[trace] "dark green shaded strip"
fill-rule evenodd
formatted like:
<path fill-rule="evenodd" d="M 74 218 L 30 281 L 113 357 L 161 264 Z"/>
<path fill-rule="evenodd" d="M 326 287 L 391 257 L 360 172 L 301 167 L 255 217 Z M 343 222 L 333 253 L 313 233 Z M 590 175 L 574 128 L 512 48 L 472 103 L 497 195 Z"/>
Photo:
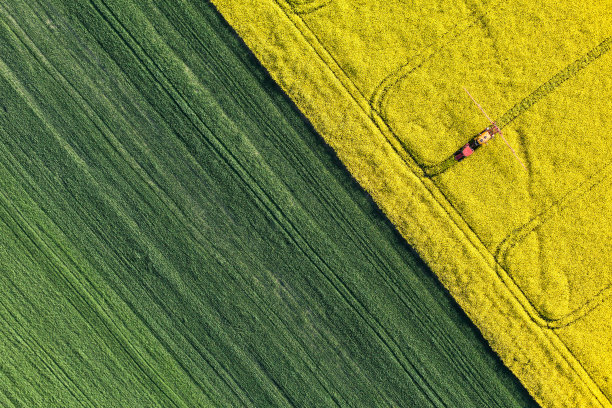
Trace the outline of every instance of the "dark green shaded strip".
<path fill-rule="evenodd" d="M 599 45 L 594 48 L 582 57 L 567 66 L 556 74 L 548 81 L 543 84 L 500 117 L 496 122 L 497 125 L 500 129 L 505 127 L 520 115 L 563 83 L 569 79 L 575 76 L 583 69 L 609 51 L 612 44 L 612 37 L 608 37 L 602 41 Z"/>
<path fill-rule="evenodd" d="M 582 57 L 567 66 L 556 74 L 548 81 L 543 84 L 501 116 L 495 123 L 501 130 L 536 103 L 545 97 L 567 80 L 577 75 L 583 69 L 609 51 L 612 45 L 612 37 L 608 37 L 597 46 Z M 430 177 L 438 175 L 449 169 L 457 163 L 453 156 L 451 156 L 435 165 L 425 168 L 425 174 Z"/>
<path fill-rule="evenodd" d="M 458 163 L 455 159 L 453 154 L 451 156 L 439 163 L 431 166 L 427 166 L 424 170 L 426 176 L 431 177 L 438 175 L 444 172 L 452 167 Z"/>

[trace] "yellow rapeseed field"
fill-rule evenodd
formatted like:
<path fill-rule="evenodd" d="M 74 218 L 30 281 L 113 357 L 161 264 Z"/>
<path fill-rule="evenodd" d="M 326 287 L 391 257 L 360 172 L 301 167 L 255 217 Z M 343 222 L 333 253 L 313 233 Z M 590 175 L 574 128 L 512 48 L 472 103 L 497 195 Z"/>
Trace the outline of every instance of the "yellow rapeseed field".
<path fill-rule="evenodd" d="M 607 0 L 575 2 L 516 0 L 503 2 L 484 0 L 388 0 L 216 0 L 212 1 L 310 121 L 407 240 L 429 264 L 496 351 L 543 406 L 576 407 L 612 406 L 612 272 L 612 229 L 611 164 L 612 148 L 612 4 Z M 490 125 L 494 138 L 457 162 L 456 153 Z M 516 154 L 504 144 L 503 135 Z"/>

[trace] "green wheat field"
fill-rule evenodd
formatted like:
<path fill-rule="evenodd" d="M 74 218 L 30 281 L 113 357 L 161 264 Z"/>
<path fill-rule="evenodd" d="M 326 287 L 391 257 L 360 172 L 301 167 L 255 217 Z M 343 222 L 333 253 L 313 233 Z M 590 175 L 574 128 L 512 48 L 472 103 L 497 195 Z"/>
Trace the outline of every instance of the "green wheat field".
<path fill-rule="evenodd" d="M 528 407 L 534 404 L 427 268 L 401 238 L 209 3 L 202 0 L 5 0 L 0 7 L 0 407 L 331 407 Z"/>

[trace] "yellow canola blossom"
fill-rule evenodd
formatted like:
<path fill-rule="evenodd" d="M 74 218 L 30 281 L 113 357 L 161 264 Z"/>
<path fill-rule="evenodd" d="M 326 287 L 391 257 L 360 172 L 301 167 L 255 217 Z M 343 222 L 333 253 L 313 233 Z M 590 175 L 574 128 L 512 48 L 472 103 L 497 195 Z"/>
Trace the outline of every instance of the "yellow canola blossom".
<path fill-rule="evenodd" d="M 213 0 L 214 4 L 334 150 L 350 171 L 442 281 L 497 352 L 539 402 L 546 407 L 612 407 L 612 177 L 612 4 L 604 0 L 576 2 L 517 0 L 502 2 L 490 0 L 361 0 Z M 518 155 L 520 163 L 498 135 L 458 162 L 455 153 L 491 124 L 466 93 L 466 88 L 500 129 Z"/>

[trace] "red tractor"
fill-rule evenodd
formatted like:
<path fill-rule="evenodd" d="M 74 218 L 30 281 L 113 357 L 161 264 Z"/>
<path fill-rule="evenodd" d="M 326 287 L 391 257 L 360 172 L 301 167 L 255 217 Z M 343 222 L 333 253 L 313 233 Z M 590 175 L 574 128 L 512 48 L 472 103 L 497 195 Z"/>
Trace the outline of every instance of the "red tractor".
<path fill-rule="evenodd" d="M 460 161 L 469 156 L 479 147 L 486 143 L 493 138 L 496 133 L 499 133 L 499 129 L 493 126 L 489 126 L 480 133 L 461 148 L 456 152 L 455 151 L 454 157 L 456 161 Z"/>

